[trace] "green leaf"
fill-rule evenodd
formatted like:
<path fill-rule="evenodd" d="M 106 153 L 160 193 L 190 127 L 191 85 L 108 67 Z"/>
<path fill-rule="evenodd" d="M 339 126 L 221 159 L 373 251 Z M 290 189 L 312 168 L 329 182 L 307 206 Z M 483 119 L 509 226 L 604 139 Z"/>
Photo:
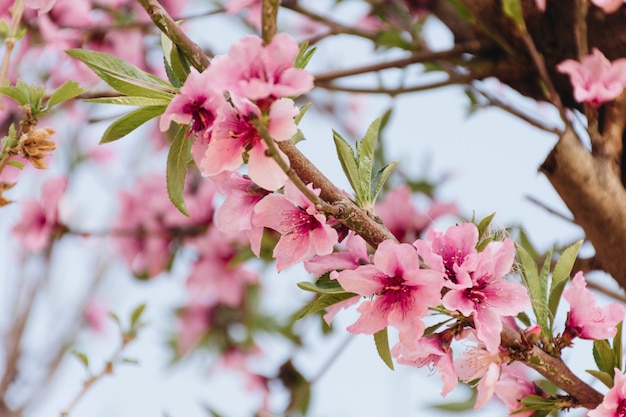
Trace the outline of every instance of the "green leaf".
<path fill-rule="evenodd" d="M 358 169 L 354 152 L 349 143 L 337 132 L 333 130 L 333 137 L 339 159 L 344 172 L 354 191 L 357 192 L 358 173 Z"/>
<path fill-rule="evenodd" d="M 483 218 L 478 224 L 477 227 L 479 234 L 479 241 L 482 240 L 490 225 L 496 213 L 495 212 Z"/>
<path fill-rule="evenodd" d="M 306 67 L 316 50 L 316 47 L 307 50 L 308 46 L 308 41 L 304 41 L 299 47 L 299 51 L 295 59 L 294 63 L 294 67 L 297 68 L 302 69 Z"/>
<path fill-rule="evenodd" d="M 154 98 L 159 98 L 167 100 L 171 100 L 173 96 L 171 93 L 149 87 L 144 86 L 128 80 L 114 76 L 104 71 L 94 69 L 94 73 L 98 76 L 110 86 L 119 92 L 129 96 L 140 96 Z"/>
<path fill-rule="evenodd" d="M 374 334 L 374 339 L 377 350 L 380 357 L 387 366 L 392 370 L 394 370 L 394 367 L 390 351 L 388 339 L 388 333 L 386 327 L 379 331 Z"/>
<path fill-rule="evenodd" d="M 300 122 L 303 117 L 311 106 L 311 104 L 313 103 L 309 102 L 305 104 L 300 108 L 298 113 L 294 119 L 294 120 L 297 126 Z"/>
<path fill-rule="evenodd" d="M 161 43 L 164 55 L 164 58 L 167 65 L 176 79 L 180 84 L 184 84 L 185 81 L 190 72 L 190 67 L 188 61 L 181 52 L 177 45 L 176 45 L 163 33 L 161 33 Z"/>
<path fill-rule="evenodd" d="M 547 253 L 539 275 L 539 282 L 541 286 L 541 293 L 547 295 L 548 293 L 548 284 L 554 249 L 550 247 L 550 249 Z M 552 323 L 555 315 L 550 312 L 548 315 L 550 326 L 546 331 L 547 336 L 551 335 L 552 327 Z"/>
<path fill-rule="evenodd" d="M 532 307 L 536 317 L 537 323 L 541 328 L 542 334 L 549 332 L 547 316 L 546 295 L 545 291 L 543 291 L 544 285 L 540 282 L 536 264 L 525 249 L 518 245 L 516 245 L 517 252 L 520 263 L 522 278 L 528 290 L 531 299 Z"/>
<path fill-rule="evenodd" d="M 136 307 L 131 314 L 130 319 L 130 323 L 131 327 L 135 327 L 138 324 L 141 317 L 144 312 L 146 307 L 146 306 L 145 302 L 137 307 Z"/>
<path fill-rule="evenodd" d="M 16 86 L 4 86 L 0 87 L 0 93 L 12 99 L 22 106 L 29 103 L 29 98 L 27 92 L 24 88 L 20 88 L 20 83 L 25 85 L 20 79 Z"/>
<path fill-rule="evenodd" d="M 165 110 L 166 106 L 147 106 L 135 110 L 121 117 L 115 121 L 106 129 L 100 142 L 100 144 L 108 143 L 119 139 L 125 136 L 146 122 L 162 114 Z"/>
<path fill-rule="evenodd" d="M 382 116 L 371 123 L 363 139 L 356 144 L 356 161 L 358 168 L 358 185 L 359 189 L 355 190 L 357 192 L 356 197 L 364 204 L 360 207 L 367 207 L 368 203 L 371 203 L 371 196 L 372 172 L 374 160 L 374 154 L 375 146 L 379 136 L 380 128 Z"/>
<path fill-rule="evenodd" d="M 553 270 L 552 279 L 549 296 L 549 308 L 552 315 L 554 317 L 557 311 L 563 290 L 569 278 L 580 248 L 583 242 L 584 241 L 580 240 L 563 251 Z"/>
<path fill-rule="evenodd" d="M 89 359 L 87 355 L 81 352 L 79 352 L 75 350 L 74 349 L 71 353 L 77 358 L 79 359 L 79 360 L 85 368 L 87 370 L 89 370 Z"/>
<path fill-rule="evenodd" d="M 182 213 L 189 216 L 184 200 L 184 192 L 185 180 L 189 163 L 192 160 L 191 153 L 192 140 L 186 136 L 187 131 L 186 127 L 181 126 L 170 146 L 167 159 L 166 177 L 168 196 L 176 208 Z"/>
<path fill-rule="evenodd" d="M 316 282 L 317 283 L 305 282 L 297 282 L 298 287 L 306 291 L 308 291 L 323 294 L 339 294 L 348 293 L 340 285 L 336 280 L 330 280 L 327 282 L 322 283 Z"/>
<path fill-rule="evenodd" d="M 623 353 L 622 342 L 622 334 L 623 322 L 619 322 L 617 326 L 617 332 L 613 340 L 612 346 L 613 348 L 613 354 L 615 362 L 614 363 L 614 367 L 623 370 L 622 365 L 622 357 Z"/>
<path fill-rule="evenodd" d="M 602 371 L 592 370 L 586 370 L 586 372 L 598 379 L 601 382 L 610 389 L 611 388 L 613 387 L 614 379 L 614 377 L 607 373 Z"/>
<path fill-rule="evenodd" d="M 606 340 L 594 340 L 593 349 L 593 354 L 594 360 L 599 370 L 607 373 L 613 376 L 614 372 L 614 365 L 615 361 L 613 355 L 613 351 L 608 341 Z"/>
<path fill-rule="evenodd" d="M 371 201 L 374 202 L 377 200 L 378 196 L 384 185 L 395 168 L 399 163 L 398 161 L 394 161 L 384 166 L 384 167 L 379 170 L 373 179 L 372 184 L 372 192 Z"/>
<path fill-rule="evenodd" d="M 84 90 L 79 85 L 76 81 L 69 80 L 59 87 L 53 92 L 48 100 L 46 107 L 47 111 L 56 105 L 68 100 L 72 99 L 81 94 Z"/>
<path fill-rule="evenodd" d="M 343 293 L 339 294 L 322 294 L 310 304 L 302 309 L 296 316 L 297 319 L 301 319 L 311 314 L 313 314 L 323 310 L 330 306 L 338 303 L 353 297 L 357 296 L 357 294 L 351 293 Z"/>
<path fill-rule="evenodd" d="M 118 97 L 105 97 L 89 99 L 83 101 L 105 104 L 125 105 L 130 106 L 162 106 L 166 107 L 171 100 L 163 98 L 151 98 L 140 96 L 122 96 Z"/>
<path fill-rule="evenodd" d="M 10 161 L 6 164 L 15 167 L 19 169 L 23 169 L 25 165 L 25 164 L 18 161 Z"/>
<path fill-rule="evenodd" d="M 526 29 L 520 0 L 502 0 L 502 5 L 504 13 L 513 20 L 520 30 L 524 32 Z"/>

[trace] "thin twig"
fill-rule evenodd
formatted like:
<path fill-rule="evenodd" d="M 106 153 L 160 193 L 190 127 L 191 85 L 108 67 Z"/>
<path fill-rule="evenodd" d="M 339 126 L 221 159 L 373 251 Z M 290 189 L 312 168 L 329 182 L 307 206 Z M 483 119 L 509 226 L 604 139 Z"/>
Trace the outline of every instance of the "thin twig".
<path fill-rule="evenodd" d="M 475 75 L 454 77 L 447 80 L 433 83 L 410 87 L 388 88 L 374 88 L 352 87 L 339 86 L 333 83 L 316 83 L 316 87 L 322 88 L 327 90 L 353 93 L 368 94 L 385 94 L 393 97 L 398 95 L 417 92 L 426 91 L 443 87 L 462 84 L 466 84 L 475 79 Z"/>
<path fill-rule="evenodd" d="M 266 45 L 270 44 L 272 39 L 276 33 L 277 27 L 277 15 L 278 9 L 280 5 L 280 0 L 262 0 L 262 36 L 264 44 Z"/>
<path fill-rule="evenodd" d="M 547 211 L 548 212 L 570 223 L 575 224 L 576 224 L 574 220 L 570 217 L 550 207 L 546 204 L 540 201 L 535 197 L 528 195 L 527 194 L 526 199 Z"/>

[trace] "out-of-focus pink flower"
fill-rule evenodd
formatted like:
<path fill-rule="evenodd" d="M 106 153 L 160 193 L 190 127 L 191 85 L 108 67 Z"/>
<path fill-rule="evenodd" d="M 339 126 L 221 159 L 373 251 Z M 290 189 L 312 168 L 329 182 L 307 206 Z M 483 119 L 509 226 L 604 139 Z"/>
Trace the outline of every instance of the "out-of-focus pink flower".
<path fill-rule="evenodd" d="M 405 185 L 393 190 L 386 194 L 383 199 L 378 202 L 375 207 L 376 214 L 380 217 L 385 225 L 394 235 L 400 241 L 406 243 L 413 243 L 430 224 L 437 218 L 447 214 L 458 215 L 458 210 L 455 204 L 445 204 L 433 202 L 426 214 L 417 209 L 412 199 L 413 194 L 409 186 Z"/>
<path fill-rule="evenodd" d="M 57 0 L 25 0 L 24 5 L 29 8 L 37 10 L 39 14 L 43 14 L 49 12 L 55 4 Z"/>
<path fill-rule="evenodd" d="M 443 273 L 430 269 L 420 269 L 420 261 L 415 248 L 407 244 L 400 244 L 391 240 L 386 240 L 379 245 L 373 256 L 373 265 L 364 265 L 352 270 L 346 270 L 331 273 L 331 278 L 337 279 L 345 290 L 373 299 L 363 302 L 357 310 L 361 315 L 357 322 L 348 327 L 348 331 L 355 333 L 373 334 L 389 325 L 399 330 L 400 342 L 413 349 L 418 338 L 423 335 L 424 325 L 421 320 L 428 312 L 428 307 L 438 306 L 441 301 L 441 291 L 443 284 Z"/>
<path fill-rule="evenodd" d="M 617 331 L 616 325 L 624 319 L 625 313 L 624 306 L 618 303 L 612 303 L 604 307 L 598 307 L 594 294 L 586 288 L 586 283 L 582 272 L 578 272 L 572 281 L 572 285 L 563 292 L 563 297 L 567 300 L 570 305 L 570 310 L 566 324 L 566 332 L 573 337 L 577 336 L 584 339 L 601 340 L 614 337 Z"/>
<path fill-rule="evenodd" d="M 245 10 L 246 14 L 246 21 L 256 29 L 261 29 L 262 13 L 262 0 L 228 0 L 225 5 L 225 9 L 228 14 L 233 14 L 233 15 Z"/>
<path fill-rule="evenodd" d="M 626 377 L 619 368 L 615 368 L 614 383 L 613 387 L 608 391 L 600 405 L 596 408 L 588 412 L 587 417 L 620 417 L 626 415 Z"/>
<path fill-rule="evenodd" d="M 105 328 L 105 324 L 109 313 L 109 310 L 103 302 L 93 299 L 88 302 L 84 311 L 83 312 L 83 318 L 89 329 L 95 332 L 100 334 L 104 333 Z"/>
<path fill-rule="evenodd" d="M 193 264 L 191 272 L 187 279 L 187 289 L 190 297 L 208 305 L 226 305 L 232 307 L 241 307 L 247 285 L 258 282 L 258 275 L 239 265 L 230 265 L 235 256 L 236 252 L 227 236 L 213 227 L 209 232 L 193 240 L 191 244 L 197 249 L 200 255 L 198 260 Z"/>
<path fill-rule="evenodd" d="M 478 339 L 485 344 L 488 351 L 496 351 L 500 343 L 500 335 L 502 328 L 502 317 L 516 315 L 531 305 L 526 288 L 515 282 L 506 282 L 503 277 L 510 272 L 515 256 L 515 248 L 511 238 L 501 242 L 492 242 L 484 251 L 474 255 L 464 262 L 462 267 L 457 269 L 457 273 L 460 278 L 458 282 L 472 282 L 464 288 L 455 287 L 445 294 L 442 301 L 444 306 L 451 310 L 457 310 L 466 316 L 472 316 Z"/>
<path fill-rule="evenodd" d="M 419 339 L 415 348 L 410 350 L 406 345 L 398 343 L 392 348 L 391 353 L 396 359 L 398 363 L 420 368 L 426 366 L 435 367 L 439 373 L 441 379 L 444 383 L 441 394 L 444 397 L 455 388 L 458 383 L 458 378 L 454 366 L 452 358 L 452 350 L 449 348 L 443 350 L 441 338 L 434 336 L 426 336 Z"/>
<path fill-rule="evenodd" d="M 263 232 L 263 227 L 253 225 L 252 220 L 255 205 L 264 198 L 269 192 L 263 189 L 254 183 L 248 178 L 243 176 L 237 172 L 233 172 L 225 179 L 216 183 L 218 190 L 227 197 L 217 210 L 215 214 L 215 224 L 218 229 L 223 232 L 230 235 L 238 234 L 243 232 L 248 236 L 250 243 L 252 252 L 258 257 L 260 254 Z"/>
<path fill-rule="evenodd" d="M 502 359 L 499 350 L 490 351 L 481 346 L 468 348 L 459 358 L 454 360 L 454 365 L 458 378 L 466 383 L 481 378 L 477 386 L 477 398 L 474 407 L 475 410 L 482 408 L 493 395 L 501 372 Z"/>
<path fill-rule="evenodd" d="M 625 0 L 591 0 L 592 3 L 599 8 L 601 8 L 604 12 L 608 14 L 616 12 L 625 2 Z"/>
<path fill-rule="evenodd" d="M 546 8 L 546 0 L 535 0 L 536 5 L 539 10 L 543 12 Z M 619 0 L 621 1 L 623 0 Z"/>
<path fill-rule="evenodd" d="M 574 98 L 579 102 L 584 102 L 594 106 L 598 106 L 603 103 L 614 99 L 620 95 L 626 85 L 626 58 L 621 58 L 611 62 L 606 58 L 600 50 L 593 48 L 592 54 L 583 58 L 581 62 L 569 59 L 562 62 L 557 66 L 559 72 L 569 75 L 571 83 L 574 89 Z"/>
<path fill-rule="evenodd" d="M 230 47 L 228 55 L 221 55 L 214 58 L 211 66 L 207 69 L 214 84 L 236 96 L 247 98 L 251 100 L 272 99 L 295 96 L 308 92 L 313 88 L 313 79 L 312 75 L 301 69 L 294 68 L 294 61 L 298 53 L 299 47 L 295 40 L 285 33 L 278 33 L 273 38 L 270 44 L 264 46 L 261 37 L 254 35 L 246 36 Z"/>
<path fill-rule="evenodd" d="M 248 174 L 252 181 L 264 188 L 273 191 L 284 186 L 287 176 L 272 157 L 267 155 L 268 146 L 259 134 L 250 117 L 261 118 L 261 112 L 257 106 L 247 100 L 233 100 L 236 104 L 235 108 L 227 105 L 222 108 L 222 118 L 217 122 L 213 130 L 213 136 L 200 163 L 202 174 L 211 177 L 226 171 L 231 172 L 240 168 L 244 161 L 244 155 L 248 165 Z M 298 111 L 291 99 L 283 98 L 272 103 L 269 110 L 268 130 L 271 137 L 278 141 L 288 140 L 298 131 L 294 119 Z M 280 155 L 285 162 L 289 164 L 288 158 L 279 150 Z"/>
<path fill-rule="evenodd" d="M 538 394 L 534 384 L 528 379 L 527 375 L 528 367 L 519 362 L 513 362 L 502 364 L 500 377 L 495 386 L 495 396 L 503 402 L 511 415 L 523 417 L 530 417 L 535 411 L 529 411 L 521 413 L 514 413 L 525 406 L 518 401 L 528 396 Z"/>
<path fill-rule="evenodd" d="M 56 178 L 48 180 L 44 185 L 41 198 L 41 202 L 34 200 L 26 200 L 22 205 L 22 217 L 18 223 L 12 228 L 12 233 L 21 243 L 25 247 L 33 252 L 37 252 L 41 251 L 49 245 L 54 234 L 61 226 L 59 219 L 59 202 L 67 187 L 67 178 Z"/>
<path fill-rule="evenodd" d="M 309 259 L 316 255 L 324 255 L 332 253 L 334 245 L 338 239 L 338 235 L 335 229 L 328 224 L 325 215 L 317 211 L 315 207 L 296 187 L 291 181 L 287 181 L 284 191 L 284 195 L 276 194 L 268 195 L 256 205 L 254 210 L 253 225 L 267 227 L 279 232 L 281 237 L 272 254 L 277 261 L 277 268 L 280 272 L 286 267 Z M 309 184 L 309 188 L 319 195 L 320 189 L 315 189 Z"/>
<path fill-rule="evenodd" d="M 424 260 L 429 267 L 445 273 L 446 279 L 444 286 L 452 288 L 465 288 L 471 283 L 458 281 L 468 276 L 464 275 L 458 276 L 457 271 L 470 256 L 477 254 L 476 246 L 478 242 L 479 234 L 477 227 L 472 223 L 467 222 L 457 226 L 449 227 L 445 233 L 432 229 L 428 230 L 425 240 L 418 240 L 412 244 L 417 248 L 418 253 Z"/>
<path fill-rule="evenodd" d="M 210 329 L 211 323 L 211 317 L 212 307 L 208 305 L 196 302 L 192 302 L 181 309 L 178 319 L 177 332 L 177 345 L 178 353 L 182 355 L 189 353 L 198 343 L 204 334 Z"/>

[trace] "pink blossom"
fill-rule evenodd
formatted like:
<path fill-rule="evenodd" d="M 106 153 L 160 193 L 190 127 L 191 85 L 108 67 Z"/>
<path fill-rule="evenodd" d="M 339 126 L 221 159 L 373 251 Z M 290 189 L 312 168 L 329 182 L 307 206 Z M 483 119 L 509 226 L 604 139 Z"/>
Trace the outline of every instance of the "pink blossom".
<path fill-rule="evenodd" d="M 414 242 L 429 225 L 437 218 L 447 214 L 458 215 L 458 210 L 455 204 L 444 204 L 433 202 L 427 213 L 421 212 L 415 205 L 412 199 L 413 194 L 409 186 L 405 185 L 393 190 L 387 193 L 382 200 L 376 203 L 375 209 L 376 213 L 382 220 L 385 225 L 394 235 L 400 242 L 410 243 Z"/>
<path fill-rule="evenodd" d="M 258 282 L 258 275 L 239 265 L 231 264 L 237 252 L 227 237 L 217 229 L 211 228 L 208 233 L 192 240 L 192 244 L 198 251 L 199 257 L 194 263 L 186 283 L 188 292 L 193 300 L 197 300 L 207 305 L 226 305 L 232 307 L 241 307 L 244 298 L 246 287 L 250 284 Z"/>
<path fill-rule="evenodd" d="M 539 10 L 543 12 L 546 10 L 546 0 L 535 0 L 536 5 Z"/>
<path fill-rule="evenodd" d="M 618 303 L 613 303 L 603 307 L 598 307 L 594 294 L 586 288 L 586 283 L 582 272 L 578 272 L 573 278 L 571 286 L 563 292 L 563 296 L 571 306 L 566 325 L 566 332 L 575 337 L 577 336 L 584 339 L 600 340 L 614 337 L 617 331 L 616 325 L 624 319 L 625 311 L 624 306 Z"/>
<path fill-rule="evenodd" d="M 281 237 L 272 254 L 277 261 L 277 269 L 280 271 L 286 267 L 309 259 L 316 255 L 324 255 L 332 253 L 334 245 L 338 239 L 337 231 L 328 224 L 325 215 L 317 211 L 315 207 L 296 187 L 292 182 L 288 180 L 284 189 L 284 195 L 275 194 L 268 195 L 255 206 L 254 210 L 253 225 L 267 227 L 279 232 Z M 309 188 L 319 196 L 320 189 L 315 189 L 309 184 Z"/>
<path fill-rule="evenodd" d="M 592 3 L 599 8 L 601 8 L 605 13 L 610 14 L 615 12 L 626 2 L 623 0 L 591 0 Z"/>
<path fill-rule="evenodd" d="M 206 144 L 210 137 L 211 130 L 221 108 L 225 104 L 225 100 L 222 94 L 211 88 L 211 81 L 208 75 L 207 71 L 200 73 L 196 70 L 193 67 L 184 84 L 180 89 L 180 93 L 174 97 L 161 117 L 159 125 L 161 131 L 167 131 L 170 127 L 172 121 L 184 125 L 191 125 L 191 129 L 197 137 L 201 138 Z"/>
<path fill-rule="evenodd" d="M 614 385 L 606 394 L 601 404 L 596 408 L 588 412 L 587 417 L 620 417 L 626 415 L 626 377 L 619 368 L 614 368 Z"/>
<path fill-rule="evenodd" d="M 344 240 L 345 248 L 340 248 L 333 253 L 316 257 L 305 262 L 304 266 L 307 271 L 317 277 L 321 276 L 326 273 L 333 271 L 347 269 L 353 269 L 370 262 L 367 248 L 367 244 L 363 238 L 351 231 L 346 239 Z"/>
<path fill-rule="evenodd" d="M 313 76 L 302 69 L 294 68 L 294 62 L 299 50 L 297 42 L 285 33 L 278 33 L 273 38 L 270 44 L 264 46 L 261 37 L 254 35 L 246 36 L 230 47 L 228 55 L 221 55 L 214 58 L 211 66 L 207 70 L 215 84 L 234 95 L 252 100 L 271 99 L 301 95 L 311 90 L 313 86 Z"/>
<path fill-rule="evenodd" d="M 49 12 L 55 4 L 57 0 L 25 0 L 24 5 L 29 8 L 37 10 L 39 14 L 43 14 Z"/>
<path fill-rule="evenodd" d="M 59 202 L 67 187 L 67 178 L 54 178 L 46 181 L 43 187 L 41 201 L 31 200 L 24 201 L 22 205 L 22 217 L 18 223 L 13 227 L 12 232 L 13 236 L 17 238 L 24 247 L 34 252 L 39 252 L 48 246 L 53 238 L 55 233 L 60 231 L 63 226 L 59 220 Z"/>
<path fill-rule="evenodd" d="M 442 273 L 429 269 L 420 269 L 420 261 L 416 250 L 410 245 L 397 243 L 391 240 L 386 240 L 379 245 L 373 256 L 373 264 L 360 266 L 353 270 L 345 270 L 331 273 L 331 278 L 337 279 L 345 290 L 367 297 L 376 297 L 361 304 L 357 311 L 362 315 L 348 330 L 353 333 L 373 334 L 389 325 L 399 330 L 400 343 L 414 349 L 417 339 L 423 335 L 424 325 L 421 320 L 428 312 L 428 307 L 440 305 L 443 280 Z"/>
<path fill-rule="evenodd" d="M 263 232 L 263 227 L 253 225 L 252 220 L 255 205 L 264 198 L 269 192 L 259 187 L 248 178 L 238 173 L 234 172 L 229 175 L 227 179 L 217 182 L 218 190 L 227 197 L 217 210 L 215 216 L 215 224 L 218 229 L 226 234 L 233 235 L 239 233 L 245 233 L 249 239 L 252 252 L 258 257 L 260 254 Z"/>
<path fill-rule="evenodd" d="M 417 240 L 414 244 L 419 254 L 430 267 L 437 270 L 445 273 L 446 279 L 445 286 L 452 288 L 466 288 L 469 283 L 461 281 L 466 275 L 458 275 L 457 271 L 467 259 L 477 253 L 475 248 L 478 242 L 479 234 L 478 230 L 475 224 L 467 222 L 460 225 L 451 227 L 444 233 L 431 229 L 427 233 L 425 240 Z"/>
<path fill-rule="evenodd" d="M 189 353 L 198 343 L 206 332 L 210 329 L 213 307 L 194 301 L 181 309 L 179 314 L 177 327 L 177 349 L 179 354 L 183 355 Z"/>
<path fill-rule="evenodd" d="M 240 12 L 245 10 L 246 14 L 246 21 L 256 29 L 261 29 L 262 7 L 262 0 L 230 0 L 225 4 L 225 9 L 228 14 L 236 14 Z"/>
<path fill-rule="evenodd" d="M 562 62 L 557 66 L 559 72 L 569 75 L 571 83 L 574 89 L 574 98 L 579 102 L 585 102 L 593 106 L 598 106 L 603 103 L 614 99 L 621 94 L 626 84 L 626 57 L 610 62 L 599 49 L 593 48 L 592 54 L 585 57 L 579 62 L 569 59 Z"/>
<path fill-rule="evenodd" d="M 83 318 L 89 329 L 95 332 L 100 334 L 104 333 L 104 328 L 109 312 L 109 310 L 106 305 L 102 302 L 95 299 L 91 299 L 87 304 L 83 312 Z"/>
<path fill-rule="evenodd" d="M 527 375 L 528 367 L 520 362 L 514 362 L 502 364 L 500 377 L 495 386 L 495 396 L 503 402 L 511 415 L 523 417 L 530 417 L 535 411 L 528 411 L 521 413 L 514 413 L 525 406 L 518 401 L 528 396 L 537 394 L 537 390 L 534 384 L 528 379 Z"/>
<path fill-rule="evenodd" d="M 511 270 L 515 255 L 515 248 L 511 238 L 501 242 L 493 242 L 482 252 L 474 255 L 468 260 L 457 271 L 459 282 L 472 282 L 464 288 L 452 288 L 443 298 L 443 305 L 450 310 L 457 310 L 466 316 L 472 316 L 478 339 L 485 344 L 488 351 L 495 351 L 500 343 L 500 335 L 502 328 L 502 317 L 516 315 L 531 305 L 527 291 L 521 284 L 514 282 L 507 282 L 503 279 Z"/>
<path fill-rule="evenodd" d="M 264 188 L 273 191 L 284 186 L 287 176 L 272 157 L 267 154 L 268 147 L 253 124 L 251 118 L 261 118 L 261 112 L 257 106 L 247 100 L 233 100 L 236 104 L 235 108 L 227 105 L 223 107 L 223 118 L 216 122 L 211 141 L 206 149 L 204 157 L 200 162 L 200 168 L 203 175 L 210 176 L 218 175 L 223 172 L 231 172 L 238 169 L 247 159 L 248 173 L 252 181 Z M 292 100 L 284 98 L 272 103 L 269 110 L 268 130 L 271 137 L 278 141 L 288 140 L 298 131 L 294 119 L 298 112 Z M 280 157 L 288 164 L 288 158 L 279 150 Z"/>
<path fill-rule="evenodd" d="M 482 346 L 468 348 L 460 357 L 454 360 L 454 366 L 459 379 L 465 382 L 468 382 L 480 379 L 477 385 L 477 398 L 473 409 L 477 410 L 483 407 L 492 397 L 495 391 L 497 381 L 499 380 L 502 362 L 501 354 L 497 348 L 493 351 L 489 351 Z"/>
<path fill-rule="evenodd" d="M 426 336 L 419 339 L 415 348 L 411 349 L 405 345 L 398 343 L 392 348 L 391 353 L 396 359 L 398 363 L 420 368 L 427 365 L 430 369 L 436 368 L 444 384 L 441 393 L 444 397 L 455 388 L 458 382 L 458 378 L 454 366 L 452 358 L 452 351 L 448 346 L 445 350 L 442 346 L 442 340 L 436 336 Z"/>

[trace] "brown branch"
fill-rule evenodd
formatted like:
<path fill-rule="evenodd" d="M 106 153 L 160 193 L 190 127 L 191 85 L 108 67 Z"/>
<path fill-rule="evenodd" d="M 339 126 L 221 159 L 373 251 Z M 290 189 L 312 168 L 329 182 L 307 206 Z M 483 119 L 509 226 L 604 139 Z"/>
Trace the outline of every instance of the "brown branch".
<path fill-rule="evenodd" d="M 165 9 L 163 8 L 157 0 L 138 0 L 141 5 L 146 11 L 151 19 L 155 24 L 174 44 L 178 46 L 194 68 L 201 72 L 208 67 L 210 63 L 209 59 L 199 46 L 190 39 L 180 28 Z"/>
<path fill-rule="evenodd" d="M 439 52 L 433 51 L 425 51 L 417 52 L 411 56 L 390 61 L 366 65 L 354 68 L 331 71 L 324 73 L 314 75 L 316 83 L 322 83 L 334 80 L 338 78 L 346 77 L 384 70 L 394 68 L 402 68 L 417 63 L 421 63 L 452 58 L 455 58 L 462 54 L 473 54 L 481 51 L 481 44 L 477 40 L 454 45 L 451 49 Z"/>
<path fill-rule="evenodd" d="M 393 97 L 402 94 L 426 91 L 439 88 L 453 85 L 466 84 L 477 78 L 475 75 L 467 75 L 454 78 L 439 82 L 417 86 L 393 88 L 373 88 L 351 87 L 338 86 L 338 85 L 331 83 L 316 83 L 316 87 L 328 90 L 364 94 L 385 94 Z"/>
<path fill-rule="evenodd" d="M 519 332 L 512 329 L 508 326 L 504 325 L 501 335 L 502 339 L 502 345 L 517 354 L 513 358 L 524 363 L 552 382 L 559 388 L 571 395 L 581 406 L 590 409 L 596 408 L 603 401 L 603 395 L 594 389 L 574 374 L 560 358 L 553 357 L 536 346 L 529 347 L 523 340 Z"/>
<path fill-rule="evenodd" d="M 265 45 L 268 45 L 271 41 L 275 34 L 277 29 L 277 16 L 278 8 L 280 4 L 280 0 L 262 0 L 262 37 Z"/>

